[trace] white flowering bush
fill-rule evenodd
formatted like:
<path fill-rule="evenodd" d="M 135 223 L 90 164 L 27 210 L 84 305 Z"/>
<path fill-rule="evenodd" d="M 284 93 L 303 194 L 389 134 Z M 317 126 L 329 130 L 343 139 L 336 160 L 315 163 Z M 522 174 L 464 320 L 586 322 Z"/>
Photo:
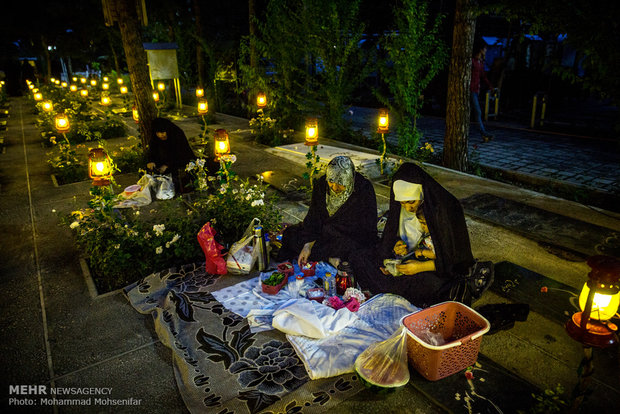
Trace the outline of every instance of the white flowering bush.
<path fill-rule="evenodd" d="M 278 130 L 277 125 L 277 120 L 265 115 L 263 109 L 258 109 L 257 113 L 257 117 L 250 119 L 249 124 L 256 141 L 271 146 L 277 146 L 288 142 L 288 134 Z"/>
<path fill-rule="evenodd" d="M 185 171 L 189 173 L 192 178 L 192 183 L 194 190 L 199 191 L 206 191 L 208 188 L 209 177 L 205 159 L 199 158 L 194 161 L 190 161 L 186 166 Z"/>

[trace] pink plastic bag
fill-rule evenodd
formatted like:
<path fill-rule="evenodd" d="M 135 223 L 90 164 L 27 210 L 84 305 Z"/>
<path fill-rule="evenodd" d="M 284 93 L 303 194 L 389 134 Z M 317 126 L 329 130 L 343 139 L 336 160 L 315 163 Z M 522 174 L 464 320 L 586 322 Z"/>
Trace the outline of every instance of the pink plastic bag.
<path fill-rule="evenodd" d="M 215 229 L 212 228 L 210 222 L 207 222 L 198 233 L 197 238 L 200 245 L 205 255 L 205 268 L 207 273 L 212 274 L 220 274 L 222 275 L 227 273 L 226 262 L 221 253 L 223 246 L 216 242 L 214 237 L 216 233 Z"/>

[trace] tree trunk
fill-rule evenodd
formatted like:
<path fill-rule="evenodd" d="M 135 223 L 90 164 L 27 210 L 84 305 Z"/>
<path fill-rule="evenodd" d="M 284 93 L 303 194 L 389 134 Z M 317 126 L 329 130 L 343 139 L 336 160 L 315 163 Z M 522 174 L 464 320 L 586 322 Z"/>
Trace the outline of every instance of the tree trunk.
<path fill-rule="evenodd" d="M 196 41 L 196 58 L 198 81 L 198 86 L 205 88 L 205 81 L 204 77 L 205 71 L 205 66 L 204 53 L 203 48 L 200 41 Z M 201 13 L 200 4 L 199 0 L 193 0 L 193 8 L 195 21 L 196 35 L 199 39 L 203 39 L 203 34 Z"/>
<path fill-rule="evenodd" d="M 118 14 L 118 22 L 121 36 L 134 97 L 139 114 L 140 121 L 139 126 L 142 144 L 145 151 L 152 134 L 152 121 L 156 116 L 157 112 L 152 97 L 152 93 L 149 73 L 147 63 L 147 57 L 143 47 L 140 34 L 139 21 L 136 12 L 135 2 L 132 0 L 114 0 Z"/>
<path fill-rule="evenodd" d="M 468 139 L 470 120 L 470 94 L 471 66 L 474 35 L 475 31 L 474 0 L 457 0 L 454 25 L 452 50 L 448 78 L 447 102 L 446 111 L 446 126 L 444 140 L 443 166 L 464 172 L 468 166 L 467 152 L 468 148 Z"/>

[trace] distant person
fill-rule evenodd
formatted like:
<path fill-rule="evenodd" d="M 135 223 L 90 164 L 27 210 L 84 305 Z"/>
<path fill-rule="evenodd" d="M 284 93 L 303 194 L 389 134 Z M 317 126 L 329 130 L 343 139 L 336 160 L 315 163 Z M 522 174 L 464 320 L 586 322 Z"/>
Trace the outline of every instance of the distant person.
<path fill-rule="evenodd" d="M 185 169 L 188 163 L 196 158 L 192 150 L 182 129 L 169 120 L 164 118 L 155 118 L 152 122 L 152 126 L 153 136 L 150 138 L 147 159 L 147 169 L 153 172 L 161 174 L 171 174 L 177 192 L 185 192 L 188 181 L 188 177 Z M 213 173 L 216 171 L 209 171 Z"/>
<path fill-rule="evenodd" d="M 483 142 L 488 142 L 493 139 L 493 136 L 486 130 L 482 121 L 482 113 L 479 100 L 479 96 L 481 87 L 481 80 L 485 82 L 486 86 L 490 89 L 494 89 L 486 75 L 484 68 L 484 61 L 487 50 L 487 45 L 483 45 L 475 49 L 475 53 L 472 59 L 472 68 L 470 88 L 472 105 L 475 113 L 476 120 L 478 124 Z"/>
<path fill-rule="evenodd" d="M 375 192 L 371 182 L 355 171 L 353 162 L 348 156 L 336 156 L 329 162 L 325 175 L 314 181 L 311 203 L 303 222 L 287 228 L 283 233 L 282 246 L 278 254 L 278 262 L 296 259 L 300 267 L 310 261 L 328 261 L 335 267 L 341 261 L 347 261 L 353 253 L 374 245 L 377 241 L 377 212 Z"/>

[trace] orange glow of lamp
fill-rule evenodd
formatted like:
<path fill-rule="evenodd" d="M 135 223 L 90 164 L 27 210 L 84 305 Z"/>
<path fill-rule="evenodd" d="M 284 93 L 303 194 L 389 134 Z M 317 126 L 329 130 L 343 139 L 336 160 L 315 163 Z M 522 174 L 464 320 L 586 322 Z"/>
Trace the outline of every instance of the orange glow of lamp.
<path fill-rule="evenodd" d="M 128 93 L 128 89 L 126 85 L 125 87 L 124 85 L 120 87 L 120 93 L 122 94 L 126 94 Z"/>
<path fill-rule="evenodd" d="M 197 111 L 199 115 L 203 115 L 207 113 L 208 111 L 208 102 L 205 100 L 200 100 L 197 105 Z"/>
<path fill-rule="evenodd" d="M 110 97 L 106 95 L 102 95 L 101 98 L 101 105 L 104 106 L 109 106 L 111 103 L 111 99 Z"/>
<path fill-rule="evenodd" d="M 197 87 L 195 92 L 196 96 L 196 97 L 200 98 L 204 96 L 204 89 L 201 87 Z"/>
<path fill-rule="evenodd" d="M 306 132 L 304 145 L 309 146 L 314 146 L 318 145 L 318 136 L 319 138 L 318 129 L 318 118 L 310 118 L 306 120 L 305 127 Z"/>
<path fill-rule="evenodd" d="M 50 101 L 46 101 L 42 103 L 42 107 L 44 111 L 49 112 L 51 112 L 53 109 L 53 103 Z"/>
<path fill-rule="evenodd" d="M 378 128 L 377 132 L 382 134 L 390 132 L 389 131 L 389 119 L 388 110 L 386 109 L 380 109 L 379 111 L 379 115 Z"/>
<path fill-rule="evenodd" d="M 160 100 L 159 93 L 156 91 L 154 91 L 152 95 L 153 96 L 153 100 L 156 102 L 158 102 Z"/>
<path fill-rule="evenodd" d="M 136 106 L 133 106 L 132 111 L 132 116 L 133 120 L 137 123 L 139 123 L 139 114 L 138 110 Z"/>
<path fill-rule="evenodd" d="M 164 91 L 166 87 L 164 83 L 162 82 L 158 82 L 157 87 L 158 90 L 160 91 Z"/>
<path fill-rule="evenodd" d="M 60 133 L 64 133 L 68 132 L 70 128 L 70 124 L 68 116 L 64 113 L 58 113 L 55 117 L 54 121 L 55 129 Z"/>
<path fill-rule="evenodd" d="M 219 159 L 224 155 L 230 154 L 230 146 L 229 137 L 225 129 L 218 129 L 215 131 L 214 144 L 214 149 L 216 157 Z"/>
<path fill-rule="evenodd" d="M 257 96 L 257 107 L 260 108 L 264 108 L 267 104 L 267 99 L 265 93 L 260 92 Z"/>
<path fill-rule="evenodd" d="M 88 91 L 87 89 L 84 89 L 80 90 L 80 95 L 83 97 L 87 97 L 88 95 Z"/>
<path fill-rule="evenodd" d="M 88 156 L 89 164 L 89 176 L 93 181 L 92 185 L 103 186 L 110 184 L 110 179 L 112 175 L 112 162 L 106 151 L 102 148 L 91 148 Z"/>

